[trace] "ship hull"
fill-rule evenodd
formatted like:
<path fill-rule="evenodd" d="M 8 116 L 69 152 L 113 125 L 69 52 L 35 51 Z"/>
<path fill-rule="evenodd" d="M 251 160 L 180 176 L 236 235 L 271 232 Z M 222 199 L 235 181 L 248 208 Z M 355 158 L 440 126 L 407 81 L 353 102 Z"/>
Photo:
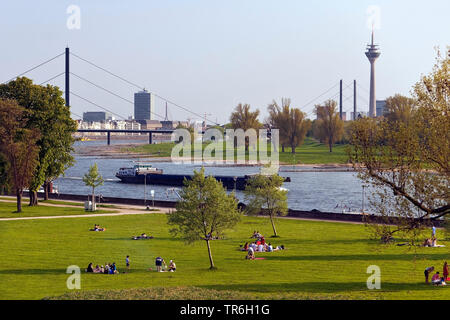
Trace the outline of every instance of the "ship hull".
<path fill-rule="evenodd" d="M 189 180 L 193 178 L 191 175 L 160 174 L 159 174 L 149 174 L 145 175 L 125 176 L 116 175 L 123 183 L 138 184 L 161 185 L 183 187 L 185 179 Z M 214 178 L 222 183 L 225 188 L 229 189 L 244 190 L 248 180 L 252 176 L 242 176 L 238 177 L 226 176 L 214 176 Z"/>

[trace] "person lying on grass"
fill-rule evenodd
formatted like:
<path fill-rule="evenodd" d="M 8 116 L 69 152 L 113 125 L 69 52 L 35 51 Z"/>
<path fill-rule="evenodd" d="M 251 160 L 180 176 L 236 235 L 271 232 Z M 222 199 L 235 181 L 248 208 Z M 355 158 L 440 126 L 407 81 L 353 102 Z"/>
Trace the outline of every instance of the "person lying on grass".
<path fill-rule="evenodd" d="M 100 227 L 98 224 L 95 224 L 93 229 L 90 229 L 90 231 L 104 231 L 107 229 L 105 228 Z"/>
<path fill-rule="evenodd" d="M 151 236 L 147 236 L 146 233 L 143 233 L 139 236 L 133 236 L 132 239 L 135 240 L 143 240 L 152 239 L 155 237 Z"/>

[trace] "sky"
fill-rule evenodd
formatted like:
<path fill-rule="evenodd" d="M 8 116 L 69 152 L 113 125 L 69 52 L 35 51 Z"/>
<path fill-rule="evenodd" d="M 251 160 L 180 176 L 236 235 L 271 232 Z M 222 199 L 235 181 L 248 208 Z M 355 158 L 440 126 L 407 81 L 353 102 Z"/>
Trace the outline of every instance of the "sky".
<path fill-rule="evenodd" d="M 267 105 L 284 97 L 291 99 L 293 107 L 298 107 L 312 118 L 314 106 L 329 98 L 337 99 L 339 80 L 344 82 L 344 111 L 353 111 L 353 79 L 358 82 L 358 110 L 368 111 L 370 65 L 364 53 L 366 45 L 370 40 L 372 21 L 375 27 L 375 42 L 380 45 L 381 55 L 376 64 L 377 100 L 396 94 L 410 95 L 411 87 L 425 74 L 430 72 L 435 61 L 437 46 L 443 51 L 450 43 L 450 0 L 419 1 L 415 0 L 340 0 L 305 1 L 295 0 L 169 0 L 149 1 L 57 0 L 31 1 L 17 0 L 0 2 L 0 32 L 2 43 L 0 54 L 0 82 L 4 82 L 33 67 L 63 52 L 66 46 L 75 54 L 195 113 L 189 113 L 169 103 L 168 107 L 170 120 L 200 120 L 205 117 L 213 122 L 226 123 L 237 103 L 247 103 L 261 111 L 260 121 L 267 117 Z M 134 113 L 132 104 L 71 75 L 71 92 L 127 118 Z M 71 72 L 86 79 L 130 101 L 137 88 L 71 56 Z M 25 75 L 39 84 L 64 71 L 64 55 Z M 74 119 L 88 111 L 101 111 L 98 107 L 72 95 L 71 108 Z M 155 101 L 156 113 L 162 117 L 165 113 L 165 102 L 157 97 Z M 48 82 L 64 90 L 64 75 Z M 67 10 L 72 4 L 79 8 L 79 17 Z"/>

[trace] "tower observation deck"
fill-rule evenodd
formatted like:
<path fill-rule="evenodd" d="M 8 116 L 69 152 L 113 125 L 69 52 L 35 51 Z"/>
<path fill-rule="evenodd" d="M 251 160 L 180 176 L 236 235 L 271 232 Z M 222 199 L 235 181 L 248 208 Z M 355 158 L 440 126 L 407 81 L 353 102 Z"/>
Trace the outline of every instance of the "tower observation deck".
<path fill-rule="evenodd" d="M 365 53 L 371 65 L 370 84 L 370 88 L 369 111 L 369 116 L 372 117 L 376 117 L 376 106 L 375 83 L 375 62 L 381 54 L 379 50 L 379 46 L 374 44 L 374 31 L 372 30 L 371 44 L 368 44 Z"/>

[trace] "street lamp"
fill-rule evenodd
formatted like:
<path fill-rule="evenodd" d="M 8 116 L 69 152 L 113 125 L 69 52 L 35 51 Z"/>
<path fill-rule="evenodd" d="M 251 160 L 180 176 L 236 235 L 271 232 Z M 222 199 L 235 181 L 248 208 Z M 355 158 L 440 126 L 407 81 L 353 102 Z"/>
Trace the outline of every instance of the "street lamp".
<path fill-rule="evenodd" d="M 152 206 L 154 209 L 154 198 L 155 192 L 156 191 L 152 190 L 150 192 L 152 199 Z"/>
<path fill-rule="evenodd" d="M 362 185 L 362 213 L 364 213 L 364 209 L 365 193 L 365 188 L 369 187 L 366 185 Z"/>

